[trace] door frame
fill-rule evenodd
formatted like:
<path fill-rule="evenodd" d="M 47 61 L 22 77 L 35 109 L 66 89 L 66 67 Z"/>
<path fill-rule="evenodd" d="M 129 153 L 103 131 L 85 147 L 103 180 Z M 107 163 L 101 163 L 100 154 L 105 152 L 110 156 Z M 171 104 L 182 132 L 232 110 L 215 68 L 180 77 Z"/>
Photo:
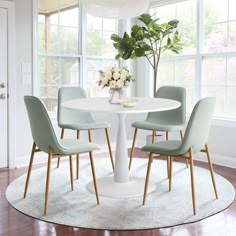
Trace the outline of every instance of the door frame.
<path fill-rule="evenodd" d="M 8 134 L 7 141 L 8 163 L 8 167 L 10 168 L 14 168 L 15 166 L 15 144 L 16 124 L 15 126 L 16 118 L 16 107 L 15 109 L 16 101 L 16 84 L 15 77 L 16 73 L 15 72 L 16 68 L 15 61 L 15 3 L 13 2 L 6 1 L 0 0 L 0 7 L 3 8 L 7 9 L 8 15 L 8 36 L 7 34 L 8 40 L 8 46 L 7 50 L 8 56 L 7 61 L 8 69 L 7 67 L 8 79 L 8 97 L 7 101 L 8 105 Z"/>

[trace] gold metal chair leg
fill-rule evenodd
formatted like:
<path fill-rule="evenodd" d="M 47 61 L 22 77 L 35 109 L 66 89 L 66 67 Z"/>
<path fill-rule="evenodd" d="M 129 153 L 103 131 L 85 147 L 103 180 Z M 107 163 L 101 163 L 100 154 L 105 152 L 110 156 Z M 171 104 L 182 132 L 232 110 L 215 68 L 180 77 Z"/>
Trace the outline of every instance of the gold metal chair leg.
<path fill-rule="evenodd" d="M 31 154 L 29 165 L 28 170 L 26 181 L 25 185 L 24 194 L 24 198 L 26 198 L 26 196 L 27 192 L 30 179 L 30 177 L 32 169 L 33 161 L 35 152 L 36 146 L 35 142 L 33 142 Z"/>
<path fill-rule="evenodd" d="M 72 155 L 69 156 L 70 171 L 70 176 L 71 188 L 72 192 L 74 190 L 73 181 L 73 164 Z"/>
<path fill-rule="evenodd" d="M 170 156 L 167 156 L 167 177 L 170 178 Z"/>
<path fill-rule="evenodd" d="M 172 187 L 172 167 L 173 157 L 172 156 L 168 157 L 170 158 L 169 173 L 169 191 L 171 191 Z"/>
<path fill-rule="evenodd" d="M 79 177 L 79 160 L 80 162 L 79 158 L 79 154 L 76 154 L 76 179 L 80 178 Z M 77 139 L 81 138 L 80 137 L 80 130 L 77 130 Z"/>
<path fill-rule="evenodd" d="M 210 155 L 207 143 L 205 146 L 206 150 L 207 157 L 208 159 L 208 163 L 211 175 L 212 183 L 213 185 L 216 198 L 217 199 L 218 199 L 218 195 L 215 181 L 213 168 Z"/>
<path fill-rule="evenodd" d="M 93 160 L 93 157 L 92 152 L 89 152 L 91 167 L 93 177 L 94 187 L 96 195 L 97 204 L 99 204 L 99 199 L 98 190 L 95 171 Z"/>
<path fill-rule="evenodd" d="M 131 166 L 134 153 L 135 145 L 137 134 L 138 128 L 135 128 L 133 140 L 131 151 L 129 163 L 129 169 L 130 171 Z"/>
<path fill-rule="evenodd" d="M 172 157 L 168 156 L 167 157 L 167 175 L 169 179 L 170 177 L 170 158 Z M 166 140 L 169 140 L 169 133 L 170 132 L 166 131 Z"/>
<path fill-rule="evenodd" d="M 109 151 L 110 158 L 112 166 L 113 172 L 114 170 L 114 162 L 112 152 L 110 141 L 108 128 L 105 128 L 106 137 Z"/>
<path fill-rule="evenodd" d="M 189 151 L 190 157 L 190 166 L 191 182 L 192 196 L 193 212 L 195 216 L 196 213 L 196 208 L 195 193 L 194 177 L 194 166 L 193 159 L 193 155 L 192 146 Z"/>
<path fill-rule="evenodd" d="M 147 170 L 145 184 L 143 198 L 143 205 L 145 205 L 146 198 L 148 187 L 149 180 L 150 174 L 151 166 L 153 159 L 153 153 L 150 153 L 149 158 Z"/>
<path fill-rule="evenodd" d="M 50 179 L 51 167 L 52 153 L 52 149 L 53 148 L 49 147 L 48 159 L 47 172 L 46 184 L 45 197 L 44 215 L 48 214 L 47 213 L 48 205 L 48 197 L 49 191 Z"/>
<path fill-rule="evenodd" d="M 183 132 L 184 131 L 180 130 L 180 135 L 182 141 L 184 137 Z M 187 169 L 188 167 L 188 160 L 186 159 L 185 160 Z"/>
<path fill-rule="evenodd" d="M 60 138 L 63 139 L 64 137 L 64 128 L 61 129 L 61 134 Z M 60 156 L 57 161 L 57 168 L 59 168 L 60 162 Z"/>
<path fill-rule="evenodd" d="M 166 131 L 166 140 L 169 140 L 169 133 L 170 132 Z"/>
<path fill-rule="evenodd" d="M 152 135 L 152 144 L 156 143 L 155 142 L 155 136 L 156 132 L 157 131 L 153 130 Z"/>
<path fill-rule="evenodd" d="M 89 142 L 92 142 L 91 136 L 91 132 L 92 131 L 88 130 L 88 136 Z"/>

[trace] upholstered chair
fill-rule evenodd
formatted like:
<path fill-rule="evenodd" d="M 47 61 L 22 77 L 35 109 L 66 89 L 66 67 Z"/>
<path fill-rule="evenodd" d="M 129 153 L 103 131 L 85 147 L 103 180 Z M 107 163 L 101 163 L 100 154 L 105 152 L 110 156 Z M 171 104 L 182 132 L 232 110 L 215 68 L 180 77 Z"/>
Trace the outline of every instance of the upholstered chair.
<path fill-rule="evenodd" d="M 169 140 L 158 142 L 154 144 L 143 146 L 142 150 L 150 153 L 149 158 L 145 183 L 143 199 L 143 205 L 145 204 L 148 186 L 151 167 L 153 158 L 153 154 L 158 154 L 167 156 L 170 160 L 169 192 L 171 190 L 172 176 L 172 158 L 183 158 L 189 160 L 190 166 L 191 187 L 192 193 L 192 197 L 193 213 L 196 214 L 195 192 L 194 177 L 194 166 L 193 157 L 194 153 L 201 152 L 199 151 L 206 153 L 212 181 L 216 199 L 218 198 L 213 169 L 212 165 L 209 151 L 207 143 L 215 104 L 216 98 L 209 97 L 200 100 L 195 106 L 190 117 L 185 133 L 183 140 Z"/>
<path fill-rule="evenodd" d="M 72 155 L 82 153 L 89 153 L 90 160 L 96 197 L 97 202 L 99 205 L 99 199 L 94 166 L 93 162 L 93 158 L 92 151 L 100 149 L 97 145 L 91 142 L 81 141 L 77 139 L 58 139 L 56 135 L 50 119 L 47 112 L 46 108 L 38 98 L 33 96 L 25 96 L 24 99 L 29 119 L 33 140 L 33 144 L 30 161 L 28 169 L 25 187 L 24 192 L 24 198 L 26 198 L 28 188 L 32 169 L 35 152 L 40 151 L 44 152 L 48 154 L 46 181 L 45 199 L 44 212 L 45 216 L 47 214 L 50 179 L 51 168 L 52 158 L 69 157 L 70 171 L 70 175 L 71 189 L 73 192 L 73 176 Z"/>

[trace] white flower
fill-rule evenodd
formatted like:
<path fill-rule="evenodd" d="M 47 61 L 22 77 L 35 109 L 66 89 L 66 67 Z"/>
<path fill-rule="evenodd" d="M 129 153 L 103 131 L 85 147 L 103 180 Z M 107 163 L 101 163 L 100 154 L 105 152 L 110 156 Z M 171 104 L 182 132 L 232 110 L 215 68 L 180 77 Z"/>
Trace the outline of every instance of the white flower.
<path fill-rule="evenodd" d="M 124 86 L 126 86 L 126 87 L 130 85 L 130 82 L 129 81 L 125 81 Z"/>
<path fill-rule="evenodd" d="M 127 72 L 126 71 L 122 71 L 120 77 L 121 80 L 125 81 L 127 77 Z"/>
<path fill-rule="evenodd" d="M 109 83 L 110 88 L 115 88 L 116 86 L 116 82 L 114 81 L 110 81 L 110 85 Z"/>
<path fill-rule="evenodd" d="M 116 80 L 120 78 L 120 73 L 116 72 L 113 74 L 113 78 Z"/>
<path fill-rule="evenodd" d="M 115 73 L 120 73 L 120 69 L 116 67 L 114 67 L 113 70 Z"/>
<path fill-rule="evenodd" d="M 101 84 L 104 86 L 108 83 L 108 79 L 105 77 L 104 76 L 101 80 Z"/>
<path fill-rule="evenodd" d="M 112 74 L 111 71 L 106 71 L 105 74 L 105 78 L 110 79 L 112 78 Z"/>
<path fill-rule="evenodd" d="M 121 80 L 119 80 L 116 82 L 116 86 L 119 87 L 123 87 L 124 86 L 124 82 Z"/>
<path fill-rule="evenodd" d="M 107 87 L 114 88 L 118 87 L 120 88 L 124 86 L 129 86 L 131 81 L 134 81 L 127 68 L 123 67 L 124 68 L 110 67 L 105 70 L 106 71 L 100 70 L 99 73 L 99 78 L 98 85 L 103 87 Z"/>

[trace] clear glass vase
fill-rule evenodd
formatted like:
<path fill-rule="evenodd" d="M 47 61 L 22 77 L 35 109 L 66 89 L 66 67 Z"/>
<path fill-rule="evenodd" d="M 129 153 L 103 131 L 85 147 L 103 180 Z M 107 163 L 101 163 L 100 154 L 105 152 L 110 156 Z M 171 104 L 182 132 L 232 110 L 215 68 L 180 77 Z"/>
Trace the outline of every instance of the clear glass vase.
<path fill-rule="evenodd" d="M 109 92 L 110 94 L 109 102 L 113 104 L 119 104 L 122 97 L 123 92 L 121 87 L 117 88 L 110 88 Z"/>

